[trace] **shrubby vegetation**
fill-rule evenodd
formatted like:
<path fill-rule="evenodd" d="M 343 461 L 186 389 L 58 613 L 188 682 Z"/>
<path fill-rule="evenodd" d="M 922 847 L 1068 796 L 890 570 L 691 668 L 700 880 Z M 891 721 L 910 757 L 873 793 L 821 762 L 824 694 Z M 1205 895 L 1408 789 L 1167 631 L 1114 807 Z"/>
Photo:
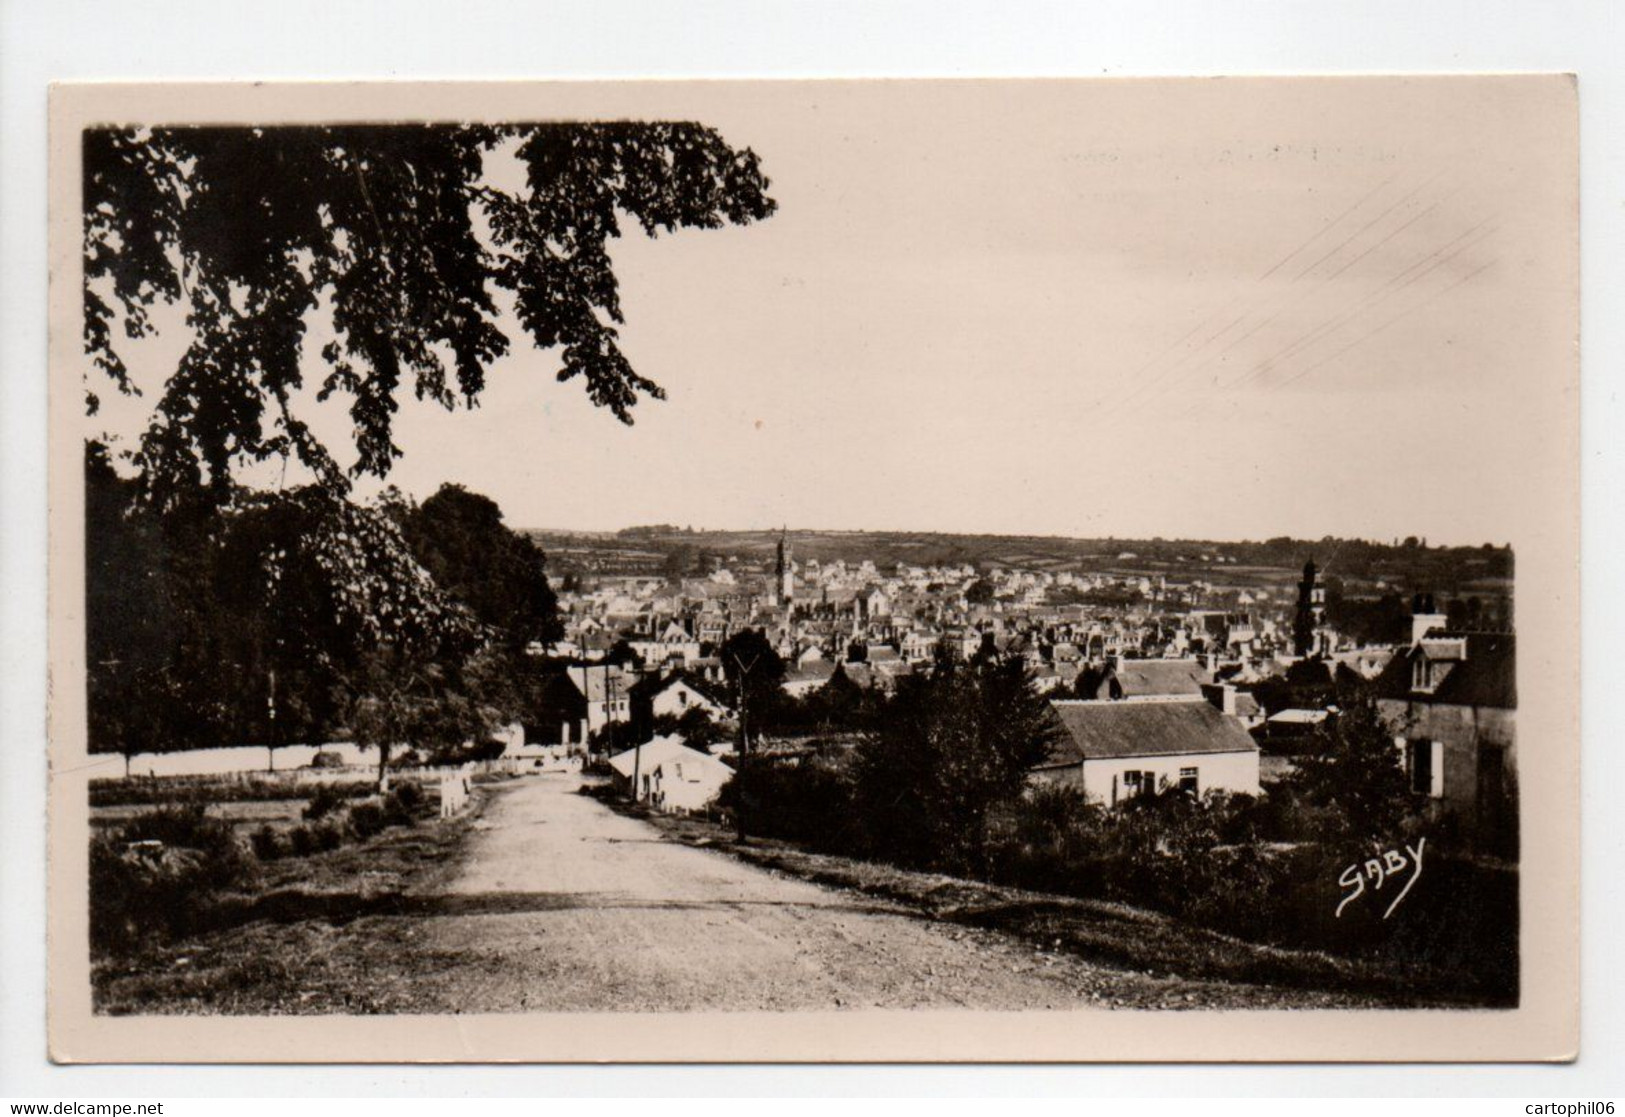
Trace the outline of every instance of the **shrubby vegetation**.
<path fill-rule="evenodd" d="M 349 841 L 364 841 L 391 827 L 414 825 L 434 810 L 428 796 L 419 784 L 403 780 L 382 798 L 357 799 L 343 786 L 323 786 L 313 796 L 300 823 L 282 830 L 265 823 L 243 840 L 229 821 L 208 815 L 202 803 L 165 807 L 138 815 L 109 833 L 93 838 L 90 851 L 90 912 L 92 949 L 101 955 L 120 955 L 211 929 L 234 900 L 241 902 L 259 885 L 261 863 L 292 857 L 306 857 L 335 850 Z"/>
<path fill-rule="evenodd" d="M 238 839 L 231 824 L 207 816 L 200 805 L 157 810 L 134 818 L 111 837 L 94 837 L 90 850 L 90 920 L 92 948 L 101 953 L 124 954 L 159 938 L 180 937 L 205 928 L 223 893 L 251 888 L 258 876 L 258 864 L 252 851 Z"/>
<path fill-rule="evenodd" d="M 1053 732 L 1044 724 L 1047 710 L 1015 667 L 984 662 L 911 682 L 855 751 L 841 756 L 750 757 L 723 791 L 722 808 L 741 815 L 749 833 L 797 842 L 815 851 L 855 856 L 1021 888 L 1153 908 L 1203 928 L 1267 944 L 1365 956 L 1457 974 L 1477 992 L 1502 999 L 1517 994 L 1517 872 L 1475 862 L 1453 850 L 1449 828 L 1425 823 L 1403 777 L 1392 742 L 1369 702 L 1356 697 L 1312 736 L 1296 773 L 1260 797 L 1212 792 L 1197 798 L 1172 790 L 1108 810 L 1065 784 L 1028 784 L 1026 772 Z M 1384 921 L 1381 906 L 1355 905 L 1337 917 L 1343 871 L 1424 832 L 1429 838 L 1424 877 L 1397 917 Z"/>
<path fill-rule="evenodd" d="M 294 780 L 271 777 L 239 779 L 214 776 L 178 776 L 138 777 L 121 779 L 96 778 L 90 782 L 89 803 L 92 807 L 143 805 L 173 805 L 242 802 L 267 802 L 303 798 L 310 794 L 310 787 Z M 376 789 L 371 781 L 359 779 L 321 783 L 322 794 L 353 798 L 372 794 Z"/>

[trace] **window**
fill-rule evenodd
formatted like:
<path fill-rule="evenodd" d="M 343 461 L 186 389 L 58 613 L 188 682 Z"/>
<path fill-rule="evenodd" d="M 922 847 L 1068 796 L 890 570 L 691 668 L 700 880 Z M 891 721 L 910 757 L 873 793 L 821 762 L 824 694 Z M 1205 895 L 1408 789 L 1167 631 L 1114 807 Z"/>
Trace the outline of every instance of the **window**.
<path fill-rule="evenodd" d="M 1407 766 L 1411 789 L 1414 794 L 1440 798 L 1443 794 L 1443 749 L 1439 742 L 1427 740 L 1413 740 L 1408 743 Z"/>
<path fill-rule="evenodd" d="M 1157 788 L 1157 777 L 1155 772 L 1151 771 L 1130 770 L 1124 773 L 1125 793 L 1127 797 L 1133 797 L 1137 795 L 1151 795 L 1155 793 Z"/>
<path fill-rule="evenodd" d="M 1199 793 L 1198 778 L 1198 769 L 1194 767 L 1185 767 L 1180 769 L 1179 776 L 1179 788 L 1181 792 L 1194 796 Z"/>

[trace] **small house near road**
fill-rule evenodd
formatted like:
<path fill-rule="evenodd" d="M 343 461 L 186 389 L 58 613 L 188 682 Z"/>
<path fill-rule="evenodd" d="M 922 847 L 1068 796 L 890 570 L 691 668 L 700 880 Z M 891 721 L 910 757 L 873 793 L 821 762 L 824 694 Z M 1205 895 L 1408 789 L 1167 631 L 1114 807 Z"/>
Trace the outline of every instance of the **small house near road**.
<path fill-rule="evenodd" d="M 704 810 L 715 798 L 732 774 L 732 769 L 715 756 L 687 747 L 677 735 L 655 738 L 642 746 L 619 753 L 609 759 L 616 785 L 639 801 L 661 811 L 688 812 Z"/>
<path fill-rule="evenodd" d="M 1080 787 L 1091 799 L 1113 807 L 1137 796 L 1177 789 L 1195 795 L 1213 791 L 1259 794 L 1259 747 L 1237 718 L 1222 711 L 1198 695 L 1132 701 L 1093 700 L 1051 702 L 1066 733 L 1044 763 L 1033 770 L 1034 779 Z"/>

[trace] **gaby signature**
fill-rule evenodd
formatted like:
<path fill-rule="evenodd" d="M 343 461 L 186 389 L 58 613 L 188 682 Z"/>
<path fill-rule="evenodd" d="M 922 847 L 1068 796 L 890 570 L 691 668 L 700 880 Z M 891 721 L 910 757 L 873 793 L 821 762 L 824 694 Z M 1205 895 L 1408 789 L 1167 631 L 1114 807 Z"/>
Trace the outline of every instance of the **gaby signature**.
<path fill-rule="evenodd" d="M 1404 899 L 1421 875 L 1426 841 L 1425 836 L 1413 847 L 1406 843 L 1402 849 L 1388 850 L 1380 856 L 1351 864 L 1339 875 L 1338 883 L 1349 890 L 1337 907 L 1335 916 L 1340 918 L 1345 907 L 1365 893 L 1368 881 L 1373 882 L 1372 891 L 1379 891 L 1389 881 L 1410 868 L 1410 876 L 1384 912 L 1383 919 L 1387 919 Z"/>

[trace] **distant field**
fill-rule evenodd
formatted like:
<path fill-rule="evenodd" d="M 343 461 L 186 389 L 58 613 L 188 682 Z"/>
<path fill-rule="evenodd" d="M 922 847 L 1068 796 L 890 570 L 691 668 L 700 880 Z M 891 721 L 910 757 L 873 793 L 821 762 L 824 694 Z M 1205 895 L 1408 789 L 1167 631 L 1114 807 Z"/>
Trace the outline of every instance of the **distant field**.
<path fill-rule="evenodd" d="M 1054 536 L 1010 536 L 871 531 L 790 530 L 785 534 L 796 560 L 871 562 L 884 571 L 899 565 L 970 565 L 983 569 L 1005 567 L 1203 581 L 1238 587 L 1288 587 L 1296 583 L 1305 560 L 1314 559 L 1325 574 L 1341 578 L 1350 593 L 1407 592 L 1421 587 L 1442 594 L 1511 598 L 1513 557 L 1508 547 L 1431 547 L 1342 539 L 1252 541 L 1082 539 Z M 548 552 L 554 569 L 619 574 L 661 574 L 674 559 L 681 568 L 712 558 L 766 569 L 781 537 L 779 530 L 699 531 L 660 527 L 609 534 L 533 530 L 528 533 Z"/>

